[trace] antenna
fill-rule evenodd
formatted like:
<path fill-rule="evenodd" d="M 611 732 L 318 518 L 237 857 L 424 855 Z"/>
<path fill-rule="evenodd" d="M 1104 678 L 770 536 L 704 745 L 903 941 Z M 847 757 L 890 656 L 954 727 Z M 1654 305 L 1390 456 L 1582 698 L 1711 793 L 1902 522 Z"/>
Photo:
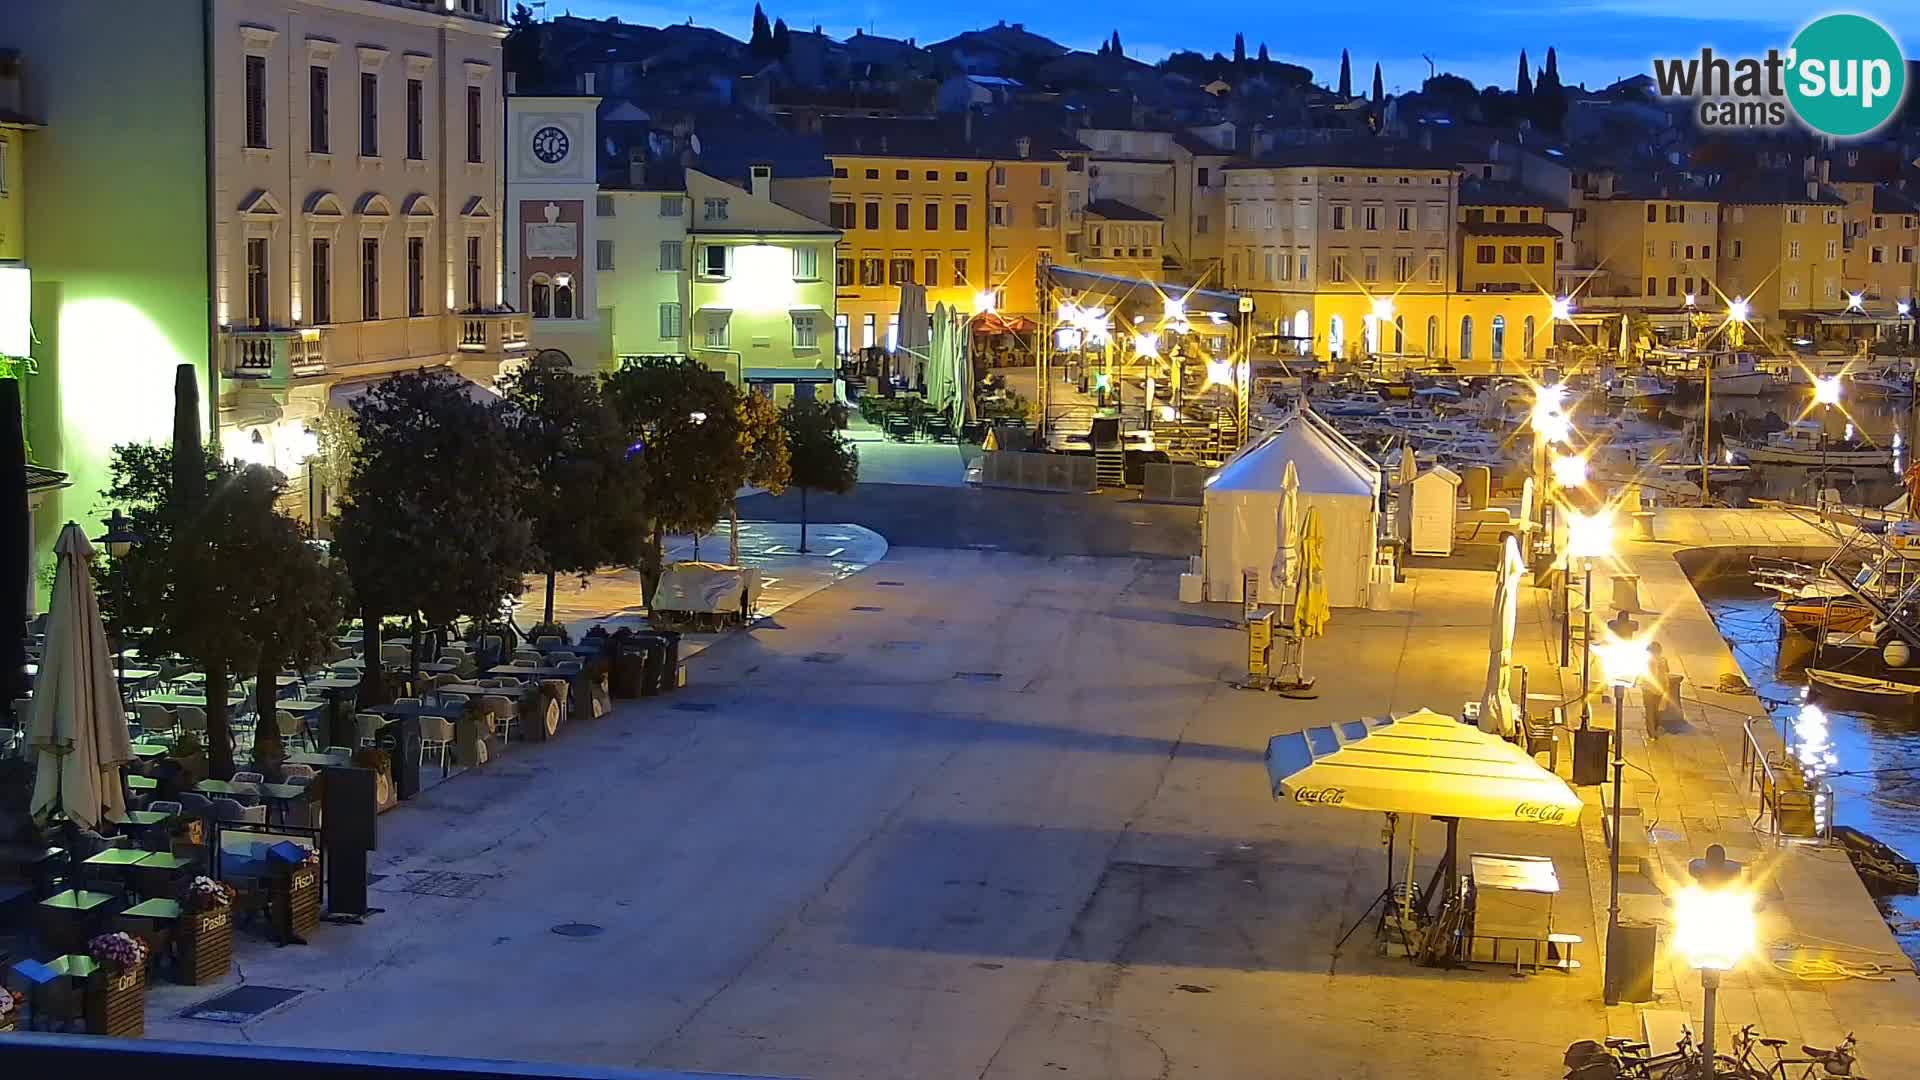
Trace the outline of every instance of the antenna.
<path fill-rule="evenodd" d="M 1429 78 L 1431 79 L 1437 75 L 1437 69 L 1434 61 L 1430 55 L 1422 53 L 1420 57 L 1428 63 L 1430 71 Z"/>

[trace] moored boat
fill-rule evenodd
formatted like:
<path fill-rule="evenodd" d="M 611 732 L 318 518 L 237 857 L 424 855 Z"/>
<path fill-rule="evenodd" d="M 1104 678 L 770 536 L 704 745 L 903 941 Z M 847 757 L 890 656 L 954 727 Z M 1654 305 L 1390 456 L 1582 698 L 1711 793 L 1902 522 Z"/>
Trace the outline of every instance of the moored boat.
<path fill-rule="evenodd" d="M 1910 705 L 1920 698 L 1920 685 L 1899 682 L 1827 669 L 1808 668 L 1806 672 L 1816 696 L 1880 705 Z"/>
<path fill-rule="evenodd" d="M 1920 893 L 1920 868 L 1893 848 L 1865 833 L 1851 827 L 1835 825 L 1832 830 L 1833 838 L 1840 843 L 1859 874 L 1870 890 L 1885 893 Z"/>
<path fill-rule="evenodd" d="M 1769 434 L 1763 442 L 1722 435 L 1723 444 L 1740 459 L 1753 464 L 1787 464 L 1836 467 L 1859 466 L 1889 466 L 1893 458 L 1893 449 L 1856 441 L 1822 439 L 1818 421 L 1804 420 L 1791 423 L 1786 429 Z"/>

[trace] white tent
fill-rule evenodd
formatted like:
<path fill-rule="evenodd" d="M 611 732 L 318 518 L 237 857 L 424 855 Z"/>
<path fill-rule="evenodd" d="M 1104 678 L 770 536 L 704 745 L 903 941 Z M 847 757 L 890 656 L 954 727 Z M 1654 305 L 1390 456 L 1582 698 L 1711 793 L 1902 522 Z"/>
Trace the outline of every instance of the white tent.
<path fill-rule="evenodd" d="M 1204 496 L 1203 557 L 1207 598 L 1216 601 L 1243 602 L 1242 573 L 1251 568 L 1265 579 L 1276 562 L 1280 500 L 1286 471 L 1290 463 L 1298 476 L 1299 513 L 1317 509 L 1325 532 L 1326 588 L 1330 605 L 1336 608 L 1366 607 L 1377 538 L 1379 468 L 1370 458 L 1309 410 L 1287 418 L 1270 436 L 1241 450 L 1210 477 Z"/>

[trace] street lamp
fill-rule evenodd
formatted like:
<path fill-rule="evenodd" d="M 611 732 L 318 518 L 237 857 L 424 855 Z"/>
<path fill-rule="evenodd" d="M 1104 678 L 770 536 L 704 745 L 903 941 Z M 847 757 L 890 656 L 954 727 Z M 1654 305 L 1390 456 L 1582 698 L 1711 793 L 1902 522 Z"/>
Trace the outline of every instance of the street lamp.
<path fill-rule="evenodd" d="M 982 290 L 975 293 L 973 299 L 973 313 L 976 315 L 993 313 L 996 305 L 994 295 L 991 291 Z"/>
<path fill-rule="evenodd" d="M 107 531 L 94 539 L 114 560 L 124 557 L 141 538 L 131 528 L 131 524 L 119 508 L 114 508 L 108 519 L 102 519 Z M 115 651 L 117 685 L 124 686 L 124 641 L 116 624 L 112 637 Z"/>
<path fill-rule="evenodd" d="M 1604 672 L 1613 689 L 1615 713 L 1612 747 L 1613 786 L 1610 860 L 1610 898 L 1606 944 L 1606 960 L 1603 975 L 1603 996 L 1607 1005 L 1617 1004 L 1620 996 L 1619 968 L 1623 965 L 1623 946 L 1619 940 L 1619 902 L 1622 780 L 1625 765 L 1623 751 L 1624 704 L 1627 691 L 1644 677 L 1647 671 L 1649 650 L 1646 641 L 1629 636 L 1611 636 L 1608 641 L 1593 648 L 1600 656 Z"/>
<path fill-rule="evenodd" d="M 1583 613 L 1582 729 L 1590 723 L 1590 680 L 1592 652 L 1592 585 L 1594 560 L 1611 556 L 1614 536 L 1614 525 L 1610 510 L 1603 509 L 1590 514 L 1571 512 L 1568 519 L 1567 555 L 1569 559 L 1584 560 Z"/>
<path fill-rule="evenodd" d="M 1555 485 L 1562 488 L 1576 488 L 1584 486 L 1588 478 L 1587 461 L 1583 455 L 1575 454 L 1554 455 L 1551 461 L 1551 472 Z"/>
<path fill-rule="evenodd" d="M 1715 1013 L 1721 973 L 1733 969 L 1752 948 L 1757 933 L 1752 897 L 1740 884 L 1742 865 L 1727 858 L 1722 845 L 1709 845 L 1704 858 L 1690 861 L 1689 871 L 1694 883 L 1680 890 L 1674 898 L 1675 943 L 1690 965 L 1700 971 L 1703 991 L 1702 1076 L 1710 1079 L 1714 1074 Z"/>
<path fill-rule="evenodd" d="M 1822 407 L 1820 439 L 1821 462 L 1820 485 L 1815 501 L 1816 508 L 1825 505 L 1828 475 L 1828 431 L 1831 409 L 1841 401 L 1842 385 L 1838 376 L 1821 376 L 1815 378 L 1813 384 L 1813 402 Z"/>
<path fill-rule="evenodd" d="M 1573 313 L 1574 307 L 1572 298 L 1564 296 L 1551 298 L 1550 303 L 1550 318 L 1555 321 L 1568 321 Z"/>

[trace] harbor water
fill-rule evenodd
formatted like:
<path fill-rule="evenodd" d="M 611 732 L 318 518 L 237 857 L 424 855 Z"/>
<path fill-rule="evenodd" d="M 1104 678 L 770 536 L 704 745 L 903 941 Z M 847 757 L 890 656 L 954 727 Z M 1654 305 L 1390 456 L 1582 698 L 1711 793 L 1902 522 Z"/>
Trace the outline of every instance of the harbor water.
<path fill-rule="evenodd" d="M 1832 467 L 1826 470 L 1828 487 L 1837 491 L 1849 505 L 1882 506 L 1905 493 L 1900 481 L 1915 434 L 1913 401 L 1883 398 L 1844 401 L 1831 409 L 1811 407 L 1805 388 L 1747 397 L 1715 397 L 1712 404 L 1714 441 L 1737 425 L 1743 425 L 1749 437 L 1759 441 L 1761 429 L 1803 419 L 1822 423 L 1834 443 L 1855 439 L 1893 448 L 1893 463 L 1883 467 Z M 1740 474 L 1715 474 L 1715 495 L 1737 506 L 1755 498 L 1813 504 L 1820 468 L 1807 466 L 1758 464 Z M 1665 410 L 1673 416 L 1698 422 L 1703 412 L 1703 402 L 1698 399 L 1671 405 Z M 1723 449 L 1719 460 L 1730 461 Z"/>

